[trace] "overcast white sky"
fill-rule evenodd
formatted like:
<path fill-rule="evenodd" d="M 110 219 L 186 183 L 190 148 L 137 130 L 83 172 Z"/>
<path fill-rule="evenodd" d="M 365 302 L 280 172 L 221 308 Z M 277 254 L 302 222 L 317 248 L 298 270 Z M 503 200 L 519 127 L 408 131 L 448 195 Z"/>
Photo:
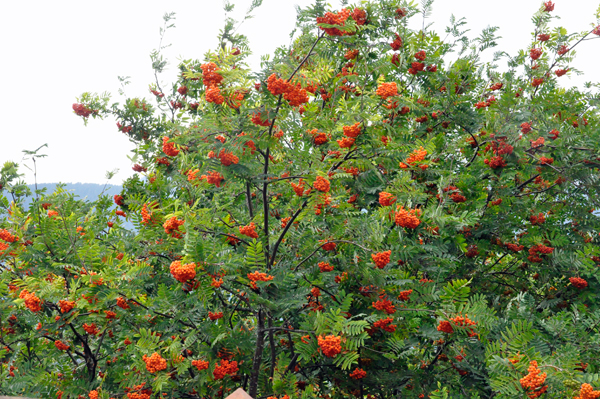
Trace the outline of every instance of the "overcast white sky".
<path fill-rule="evenodd" d="M 150 51 L 158 46 L 159 30 L 165 12 L 176 12 L 176 29 L 168 31 L 165 41 L 174 45 L 165 52 L 174 68 L 179 58 L 201 59 L 207 51 L 215 48 L 217 31 L 222 27 L 224 14 L 220 0 L 176 0 L 172 1 L 140 0 L 105 0 L 98 2 L 63 0 L 50 2 L 46 0 L 14 1 L 0 1 L 0 42 L 2 89 L 0 97 L 0 116 L 3 124 L 0 130 L 0 162 L 23 160 L 22 149 L 32 150 L 47 142 L 49 147 L 43 152 L 49 156 L 38 162 L 38 182 L 85 182 L 104 183 L 106 170 L 120 169 L 112 184 L 118 184 L 133 173 L 127 156 L 133 145 L 116 129 L 115 120 L 91 120 L 86 128 L 81 119 L 73 114 L 71 106 L 82 92 L 112 92 L 114 101 L 118 99 L 119 84 L 117 76 L 131 76 L 131 84 L 125 88 L 128 97 L 143 96 L 149 98 L 148 85 L 153 79 L 149 56 Z M 518 49 L 527 47 L 533 27 L 530 18 L 543 2 L 536 0 L 504 0 L 500 2 L 475 0 L 436 0 L 433 7 L 432 28 L 442 35 L 451 15 L 466 17 L 472 38 L 488 25 L 500 27 L 499 49 L 515 54 Z M 251 63 L 256 69 L 260 55 L 270 53 L 278 46 L 289 43 L 289 34 L 295 23 L 295 5 L 306 6 L 313 0 L 264 0 L 263 5 L 254 12 L 256 18 L 245 22 L 240 31 L 248 36 L 254 53 Z M 594 16 L 600 0 L 556 0 L 555 13 L 562 18 L 553 24 L 565 27 L 569 33 L 590 29 L 597 22 Z M 600 82 L 600 39 L 581 44 L 573 67 L 585 72 L 583 78 L 574 77 L 563 83 L 581 85 L 585 81 Z M 232 0 L 239 15 L 244 15 L 251 0 Z M 28 184 L 33 182 L 33 175 L 23 167 Z M 330 0 L 334 9 L 339 9 L 339 2 Z M 171 75 L 167 72 L 162 76 L 170 81 Z M 414 27 L 421 25 L 415 16 Z"/>

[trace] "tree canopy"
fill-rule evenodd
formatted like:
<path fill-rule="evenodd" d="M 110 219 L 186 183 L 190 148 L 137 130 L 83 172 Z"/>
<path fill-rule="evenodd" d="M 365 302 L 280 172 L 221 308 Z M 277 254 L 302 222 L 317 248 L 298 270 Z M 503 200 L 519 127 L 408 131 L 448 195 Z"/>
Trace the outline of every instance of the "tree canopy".
<path fill-rule="evenodd" d="M 172 82 L 162 80 L 166 64 L 160 48 L 151 54 L 155 78 L 148 96 L 111 104 L 108 94 L 83 93 L 72 110 L 83 119 L 115 117 L 118 131 L 135 143 L 133 176 L 123 183 L 122 193 L 85 202 L 64 189 L 31 191 L 20 181 L 17 165 L 8 161 L 1 170 L 0 285 L 0 393 L 63 398 L 222 398 L 242 386 L 253 398 L 596 398 L 600 396 L 600 301 L 600 198 L 600 125 L 598 83 L 581 89 L 561 87 L 561 77 L 574 72 L 575 49 L 597 48 L 600 26 L 572 35 L 555 23 L 554 3 L 546 1 L 532 17 L 534 32 L 527 48 L 512 56 L 498 51 L 485 63 L 481 56 L 496 46 L 497 28 L 487 28 L 476 38 L 467 37 L 463 20 L 452 19 L 444 38 L 428 28 L 410 30 L 409 18 L 426 18 L 433 2 L 365 1 L 333 11 L 321 0 L 299 12 L 292 43 L 263 58 L 260 71 L 250 71 L 245 61 L 251 51 L 230 17 L 219 35 L 220 46 L 200 60 L 183 59 Z M 161 36 L 173 27 L 173 15 L 167 14 Z"/>

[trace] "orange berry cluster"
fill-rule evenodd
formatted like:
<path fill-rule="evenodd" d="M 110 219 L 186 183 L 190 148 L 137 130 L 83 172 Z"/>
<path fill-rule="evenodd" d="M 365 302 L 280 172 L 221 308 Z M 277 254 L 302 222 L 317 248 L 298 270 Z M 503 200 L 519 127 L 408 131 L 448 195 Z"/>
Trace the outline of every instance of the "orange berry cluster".
<path fill-rule="evenodd" d="M 227 375 L 232 375 L 236 374 L 239 369 L 236 361 L 229 361 L 224 359 L 220 359 L 220 364 L 216 366 L 213 372 L 214 379 L 217 380 L 223 379 Z"/>
<path fill-rule="evenodd" d="M 42 303 L 41 299 L 37 297 L 34 293 L 30 293 L 30 292 L 26 290 L 22 290 L 18 298 L 25 299 L 25 305 L 29 310 L 33 312 L 37 312 L 41 310 L 41 303 Z"/>
<path fill-rule="evenodd" d="M 532 129 L 531 124 L 527 122 L 525 122 L 520 125 L 522 134 L 526 134 L 533 130 Z"/>
<path fill-rule="evenodd" d="M 216 312 L 214 313 L 210 311 L 209 310 L 208 315 L 211 321 L 217 320 L 223 317 L 223 313 L 221 312 Z"/>
<path fill-rule="evenodd" d="M 375 264 L 377 268 L 382 269 L 390 262 L 391 252 L 391 250 L 388 250 L 388 251 L 377 253 L 371 255 L 372 259 Z"/>
<path fill-rule="evenodd" d="M 505 243 L 504 245 L 510 250 L 514 252 L 519 252 L 524 249 L 524 246 L 510 243 Z"/>
<path fill-rule="evenodd" d="M 323 192 L 329 192 L 330 188 L 330 181 L 320 176 L 317 176 L 315 182 L 313 183 L 313 187 L 317 190 Z"/>
<path fill-rule="evenodd" d="M 163 226 L 165 233 L 175 238 L 181 238 L 181 234 L 178 230 L 180 226 L 184 224 L 184 220 L 180 220 L 175 216 L 173 216 L 164 223 Z"/>
<path fill-rule="evenodd" d="M 167 361 L 159 354 L 155 352 L 149 357 L 145 355 L 143 357 L 143 361 L 145 362 L 147 371 L 151 373 L 154 373 L 158 371 L 165 370 L 167 366 Z"/>
<path fill-rule="evenodd" d="M 367 373 L 361 368 L 356 368 L 350 375 L 351 378 L 357 380 L 366 377 Z"/>
<path fill-rule="evenodd" d="M 461 326 L 459 327 L 467 326 L 476 325 L 477 323 L 469 319 L 465 314 L 464 318 L 461 314 L 449 320 L 453 321 L 456 326 Z"/>
<path fill-rule="evenodd" d="M 212 172 L 208 172 L 207 175 L 202 175 L 200 179 L 201 180 L 205 180 L 210 184 L 214 184 L 216 187 L 220 187 L 220 183 L 224 178 L 219 172 L 213 171 Z"/>
<path fill-rule="evenodd" d="M 542 54 L 543 53 L 543 49 L 539 48 L 534 48 L 530 49 L 530 56 L 532 59 L 533 60 L 537 60 Z"/>
<path fill-rule="evenodd" d="M 318 337 L 318 344 L 323 354 L 328 357 L 334 357 L 341 352 L 341 336 L 328 335 L 324 337 L 320 335 Z"/>
<path fill-rule="evenodd" d="M 82 327 L 88 334 L 93 335 L 97 335 L 99 332 L 95 323 L 90 324 L 84 323 Z"/>
<path fill-rule="evenodd" d="M 173 261 L 170 266 L 170 272 L 175 279 L 180 282 L 183 283 L 189 280 L 191 280 L 196 277 L 195 263 L 184 264 L 182 265 L 180 261 Z"/>
<path fill-rule="evenodd" d="M 144 204 L 141 211 L 142 220 L 141 223 L 145 225 L 152 221 L 152 212 L 148 210 L 148 205 L 149 204 L 145 203 Z M 188 181 L 190 176 L 188 172 Z"/>
<path fill-rule="evenodd" d="M 19 237 L 12 235 L 8 230 L 4 229 L 0 230 L 0 239 L 1 239 L 9 243 L 13 243 L 17 241 L 19 238 Z"/>
<path fill-rule="evenodd" d="M 0 242 L 0 255 L 4 255 L 4 251 L 9 248 L 9 245 L 3 242 Z"/>
<path fill-rule="evenodd" d="M 149 399 L 152 394 L 152 390 L 147 388 L 148 389 L 143 389 L 143 388 L 146 383 L 144 382 L 143 384 L 137 385 L 133 387 L 134 392 L 130 392 L 132 388 L 126 387 L 125 390 L 127 392 L 127 398 L 130 399 Z"/>
<path fill-rule="evenodd" d="M 578 396 L 573 399 L 595 399 L 600 398 L 600 391 L 594 391 L 592 386 L 587 383 L 585 383 L 581 385 L 580 392 L 579 396 Z"/>
<path fill-rule="evenodd" d="M 402 227 L 414 229 L 418 227 L 421 222 L 418 217 L 420 214 L 420 210 L 413 209 L 408 211 L 403 208 L 405 207 L 400 207 L 395 214 L 395 224 Z"/>
<path fill-rule="evenodd" d="M 313 136 L 313 144 L 317 146 L 322 145 L 328 142 L 328 137 L 326 133 L 322 132 L 318 132 L 317 128 L 307 132 Z"/>
<path fill-rule="evenodd" d="M 407 163 L 411 165 L 417 162 L 424 160 L 427 154 L 427 151 L 421 146 L 420 148 L 413 151 L 409 156 L 406 161 Z"/>
<path fill-rule="evenodd" d="M 414 290 L 411 289 L 400 292 L 400 293 L 398 297 L 398 300 L 406 302 L 407 301 L 410 299 L 410 296 Z"/>
<path fill-rule="evenodd" d="M 256 272 L 251 273 L 247 274 L 247 277 L 252 281 L 270 281 L 274 279 L 274 277 L 261 272 L 256 271 Z"/>
<path fill-rule="evenodd" d="M 268 77 L 267 82 L 267 88 L 274 96 L 281 95 L 289 91 L 291 84 L 285 80 L 277 77 L 278 76 L 274 73 Z"/>
<path fill-rule="evenodd" d="M 318 24 L 322 24 L 344 26 L 346 21 L 350 15 L 350 11 L 346 8 L 343 8 L 340 12 L 336 13 L 327 12 L 323 17 L 317 17 L 316 20 Z M 349 35 L 349 32 L 342 31 L 337 28 L 327 28 L 320 26 L 319 28 L 329 35 L 332 36 L 340 36 Z"/>
<path fill-rule="evenodd" d="M 210 103 L 214 103 L 219 105 L 223 103 L 225 99 L 222 95 L 218 86 L 211 86 L 207 88 L 206 93 L 206 101 Z"/>
<path fill-rule="evenodd" d="M 175 148 L 174 144 L 168 142 L 169 138 L 169 137 L 164 136 L 162 140 L 163 140 L 163 144 L 162 148 L 164 153 L 168 156 L 176 156 L 179 154 L 179 150 Z"/>
<path fill-rule="evenodd" d="M 486 159 L 485 158 L 484 163 L 491 167 L 489 168 L 496 169 L 501 168 L 507 166 L 506 161 L 500 156 L 495 156 L 488 159 L 490 160 Z"/>
<path fill-rule="evenodd" d="M 521 385 L 531 399 L 536 398 L 542 395 L 547 390 L 547 386 L 543 385 L 545 381 L 546 377 L 546 373 L 540 374 L 538 367 L 537 361 L 531 361 L 528 370 L 529 374 L 522 378 L 520 380 Z"/>
<path fill-rule="evenodd" d="M 208 361 L 198 360 L 193 360 L 192 363 L 192 365 L 196 367 L 198 371 L 201 371 L 209 368 L 209 363 Z"/>
<path fill-rule="evenodd" d="M 387 317 L 387 318 L 376 321 L 373 325 L 374 328 L 380 328 L 388 332 L 395 332 L 397 326 L 393 324 L 391 324 L 393 320 L 393 318 L 391 317 Z"/>
<path fill-rule="evenodd" d="M 354 59 L 358 56 L 359 52 L 360 51 L 356 49 L 354 50 L 349 50 L 345 53 L 344 58 L 348 60 L 350 60 Z"/>
<path fill-rule="evenodd" d="M 210 62 L 200 66 L 203 72 L 203 82 L 207 89 L 206 92 L 206 98 L 207 102 L 213 102 L 217 104 L 223 104 L 224 98 L 221 94 L 218 86 L 223 81 L 223 76 L 216 72 L 220 70 L 214 62 Z"/>
<path fill-rule="evenodd" d="M 477 323 L 471 320 L 466 316 L 458 315 L 455 317 L 450 319 L 450 321 L 440 321 L 440 322 L 437 328 L 438 331 L 443 332 L 450 334 L 454 332 L 451 322 L 453 322 L 455 326 L 462 327 L 473 326 Z M 469 330 L 469 336 L 476 336 L 476 334 L 471 327 Z"/>
<path fill-rule="evenodd" d="M 452 326 L 449 321 L 440 321 L 440 322 L 437 328 L 438 331 L 450 334 L 454 332 Z"/>
<path fill-rule="evenodd" d="M 384 83 L 380 84 L 375 93 L 383 99 L 387 99 L 389 97 L 396 96 L 398 93 L 397 86 L 396 82 L 392 82 L 390 83 Z"/>
<path fill-rule="evenodd" d="M 540 165 L 549 165 L 553 164 L 554 160 L 553 158 L 545 157 L 541 156 L 543 157 L 540 157 Z"/>
<path fill-rule="evenodd" d="M 330 242 L 327 240 L 320 240 L 318 241 L 322 244 L 321 247 L 322 249 L 326 251 L 334 251 L 336 248 L 337 244 L 334 242 Z"/>
<path fill-rule="evenodd" d="M 407 159 L 407 164 L 400 162 L 399 167 L 403 169 L 407 169 L 415 163 L 423 160 L 427 153 L 421 146 L 420 149 L 413 151 Z M 427 116 L 420 118 L 416 118 L 417 122 L 423 123 L 427 120 Z M 418 166 L 423 170 L 427 169 L 430 165 L 424 164 Z"/>
<path fill-rule="evenodd" d="M 351 148 L 355 141 L 355 139 L 353 138 L 346 137 L 341 139 L 336 140 L 340 148 Z"/>
<path fill-rule="evenodd" d="M 227 152 L 223 149 L 220 150 L 219 156 L 221 163 L 225 166 L 229 166 L 232 164 L 238 164 L 239 160 L 239 158 L 232 153 L 231 152 Z"/>
<path fill-rule="evenodd" d="M 200 66 L 203 72 L 203 82 L 206 87 L 209 87 L 218 85 L 222 82 L 223 78 L 217 71 L 221 70 L 219 69 L 215 63 L 211 62 Z"/>
<path fill-rule="evenodd" d="M 395 307 L 389 299 L 387 299 L 386 295 L 382 294 L 376 302 L 372 302 L 372 305 L 375 309 L 384 311 L 388 314 L 392 314 L 396 312 L 396 308 Z"/>
<path fill-rule="evenodd" d="M 267 89 L 274 95 L 279 95 L 283 94 L 284 98 L 288 101 L 291 106 L 299 106 L 309 101 L 307 90 L 301 87 L 300 83 L 294 84 L 283 79 L 277 78 L 276 74 L 271 74 L 267 80 Z"/>
<path fill-rule="evenodd" d="M 545 141 L 544 137 L 539 137 L 538 139 L 534 140 L 530 140 L 531 146 L 531 148 L 537 148 L 542 146 L 545 142 Z"/>
<path fill-rule="evenodd" d="M 379 195 L 379 201 L 380 205 L 385 206 L 390 206 L 396 202 L 397 198 L 393 195 L 387 192 L 380 192 Z"/>
<path fill-rule="evenodd" d="M 64 351 L 68 350 L 70 347 L 70 346 L 65 344 L 61 341 L 60 340 L 56 340 L 54 343 L 56 348 L 59 350 Z"/>
<path fill-rule="evenodd" d="M 61 313 L 67 313 L 73 309 L 75 305 L 75 302 L 72 301 L 60 300 L 59 303 Z"/>
<path fill-rule="evenodd" d="M 93 390 L 89 392 L 89 399 L 97 399 L 99 398 L 99 394 L 97 390 Z"/>
<path fill-rule="evenodd" d="M 290 183 L 294 191 L 297 196 L 301 197 L 304 195 L 304 191 L 305 181 L 304 183 L 303 179 L 300 179 L 298 183 L 299 184 L 296 184 L 292 182 Z"/>
<path fill-rule="evenodd" d="M 556 140 L 560 134 L 559 130 L 553 129 L 548 134 L 552 140 Z M 556 71 L 557 75 L 560 76 L 562 76 L 558 74 L 558 71 Z M 566 74 L 566 72 L 568 71 L 564 70 Z"/>
<path fill-rule="evenodd" d="M 254 114 L 253 115 L 251 119 L 252 123 L 253 123 L 260 126 L 265 126 L 263 127 L 269 126 L 271 122 L 267 119 L 263 120 L 261 116 L 261 112 Z"/>
<path fill-rule="evenodd" d="M 284 98 L 289 102 L 290 106 L 296 107 L 308 102 L 309 100 L 307 93 L 307 90 L 301 87 L 300 82 L 295 85 L 291 85 L 291 90 L 290 90 L 284 94 Z"/>
<path fill-rule="evenodd" d="M 254 222 L 251 222 L 249 225 L 245 226 L 239 226 L 239 229 L 238 227 L 240 233 L 247 236 L 251 238 L 258 238 L 258 234 L 255 230 L 256 226 Z"/>
<path fill-rule="evenodd" d="M 360 133 L 361 133 L 360 122 L 356 122 L 356 123 L 350 126 L 343 126 L 342 130 L 344 135 L 350 138 L 357 138 Z"/>
<path fill-rule="evenodd" d="M 117 297 L 116 302 L 117 300 L 117 306 L 125 310 L 130 308 L 130 307 L 125 299 L 121 297 Z"/>
<path fill-rule="evenodd" d="M 322 273 L 323 272 L 329 272 L 334 270 L 334 266 L 329 264 L 328 262 L 320 262 L 318 265 Z"/>

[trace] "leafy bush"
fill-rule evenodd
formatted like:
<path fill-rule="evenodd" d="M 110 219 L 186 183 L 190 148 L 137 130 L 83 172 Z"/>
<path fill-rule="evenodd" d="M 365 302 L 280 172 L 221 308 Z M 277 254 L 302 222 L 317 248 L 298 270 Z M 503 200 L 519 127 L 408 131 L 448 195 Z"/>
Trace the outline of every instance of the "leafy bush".
<path fill-rule="evenodd" d="M 22 206 L 27 193 L 12 162 L 2 169 L 1 283 L 0 392 L 41 397 L 222 398 L 239 386 L 259 398 L 471 398 L 598 397 L 600 302 L 598 188 L 600 163 L 598 93 L 557 86 L 574 58 L 574 47 L 600 34 L 600 29 L 572 35 L 551 26 L 553 5 L 547 1 L 534 16 L 535 34 L 530 47 L 511 58 L 497 52 L 492 63 L 482 63 L 481 52 L 496 45 L 494 27 L 470 41 L 462 32 L 463 20 L 453 20 L 447 41 L 433 32 L 409 30 L 407 20 L 427 14 L 431 1 L 421 7 L 394 0 L 379 0 L 328 12 L 323 1 L 300 11 L 292 47 L 278 49 L 257 74 L 247 70 L 248 45 L 229 19 L 221 34 L 219 49 L 202 60 L 182 60 L 174 84 L 163 85 L 159 77 L 165 65 L 159 50 L 151 55 L 158 80 L 151 86 L 152 98 L 134 98 L 109 106 L 109 97 L 85 93 L 73 108 L 83 119 L 116 116 L 119 130 L 135 143 L 136 174 L 125 182 L 122 194 L 88 203 L 61 189 L 48 196 L 40 190 L 28 208 Z M 495 62 L 506 61 L 507 71 L 500 73 Z M 135 229 L 123 228 L 126 219 Z"/>

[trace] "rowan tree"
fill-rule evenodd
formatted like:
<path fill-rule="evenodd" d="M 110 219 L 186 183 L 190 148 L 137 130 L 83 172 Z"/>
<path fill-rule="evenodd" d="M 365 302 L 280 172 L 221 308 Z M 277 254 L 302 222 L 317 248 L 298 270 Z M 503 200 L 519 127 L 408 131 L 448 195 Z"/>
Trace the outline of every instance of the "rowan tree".
<path fill-rule="evenodd" d="M 529 45 L 512 58 L 496 52 L 491 63 L 481 59 L 496 43 L 496 28 L 488 28 L 473 40 L 462 31 L 465 21 L 452 18 L 446 40 L 430 30 L 410 30 L 408 19 L 426 17 L 432 1 L 421 6 L 397 0 L 377 0 L 332 10 L 322 1 L 299 11 L 293 45 L 277 49 L 256 73 L 247 68 L 248 44 L 229 18 L 219 37 L 221 45 L 202 60 L 183 60 L 172 83 L 162 83 L 165 61 L 158 50 L 151 55 L 157 79 L 148 98 L 133 98 L 110 106 L 108 96 L 84 93 L 72 108 L 82 119 L 116 117 L 118 130 L 134 143 L 135 174 L 125 182 L 121 195 L 86 203 L 61 189 L 51 195 L 37 190 L 29 205 L 14 163 L 3 166 L 0 293 L 1 393 L 64 398 L 221 398 L 240 386 L 255 398 L 587 398 L 598 397 L 600 326 L 599 196 L 600 143 L 597 84 L 564 89 L 563 75 L 574 73 L 574 48 L 594 52 L 600 27 L 571 35 L 557 25 L 553 2 L 544 2 L 533 17 L 534 31 Z M 165 26 L 170 26 L 173 15 L 165 15 Z"/>

